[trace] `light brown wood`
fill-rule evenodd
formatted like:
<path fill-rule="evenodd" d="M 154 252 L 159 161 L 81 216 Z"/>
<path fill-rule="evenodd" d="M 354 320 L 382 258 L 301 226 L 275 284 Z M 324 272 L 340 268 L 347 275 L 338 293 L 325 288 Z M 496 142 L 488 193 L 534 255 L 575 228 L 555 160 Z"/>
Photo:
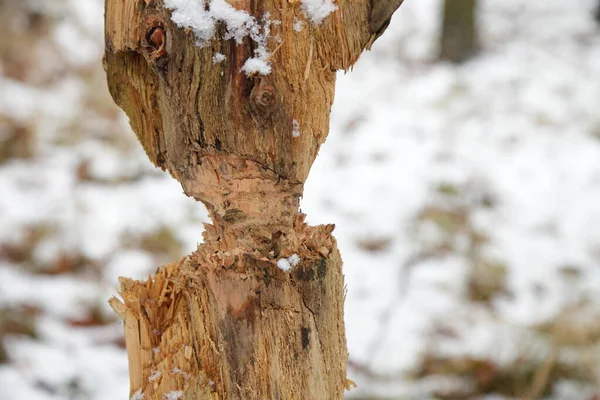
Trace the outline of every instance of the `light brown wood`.
<path fill-rule="evenodd" d="M 290 274 L 280 270 L 271 259 L 242 249 L 226 250 L 221 242 L 211 241 L 201 246 L 197 252 L 175 264 L 167 265 L 145 283 L 122 278 L 121 292 L 125 303 L 112 299 L 110 303 L 124 321 L 129 362 L 132 394 L 140 389 L 146 399 L 164 399 L 165 394 L 182 390 L 186 399 L 341 399 L 347 383 L 345 374 L 347 357 L 343 325 L 343 280 L 340 257 L 330 233 L 332 228 L 324 226 L 312 228 L 303 225 L 296 228 L 300 234 L 297 251 L 302 260 Z"/>
<path fill-rule="evenodd" d="M 270 52 L 271 74 L 247 76 L 240 69 L 253 52 L 255 44 L 247 37 L 241 45 L 217 35 L 206 47 L 198 47 L 192 32 L 176 27 L 161 0 L 106 0 L 106 52 L 104 61 L 110 90 L 116 103 L 128 114 L 133 129 L 151 161 L 180 181 L 185 193 L 206 204 L 213 222 L 205 227 L 204 242 L 196 252 L 177 263 L 165 266 L 144 283 L 122 278 L 120 293 L 124 301 L 112 299 L 110 303 L 124 321 L 132 396 L 139 395 L 148 400 L 171 398 L 198 399 L 341 399 L 348 384 L 346 377 L 347 354 L 343 318 L 344 288 L 341 259 L 332 233 L 333 225 L 308 227 L 298 207 L 309 170 L 328 132 L 330 109 L 334 100 L 335 70 L 349 69 L 375 37 L 369 26 L 371 7 L 370 0 L 337 0 L 338 9 L 316 27 L 305 18 L 299 0 L 232 0 L 228 3 L 260 20 L 267 15 L 274 22 L 266 45 Z M 297 254 L 302 261 L 288 273 L 279 268 L 276 261 Z M 292 29 L 295 19 L 304 21 L 303 30 Z M 217 53 L 225 55 L 225 61 L 217 64 L 212 61 Z"/>

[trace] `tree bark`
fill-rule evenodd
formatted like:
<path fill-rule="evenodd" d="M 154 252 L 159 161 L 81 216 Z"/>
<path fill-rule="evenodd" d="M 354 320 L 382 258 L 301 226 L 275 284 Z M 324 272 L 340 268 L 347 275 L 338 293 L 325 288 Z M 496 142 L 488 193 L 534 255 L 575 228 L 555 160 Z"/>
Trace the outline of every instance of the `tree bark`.
<path fill-rule="evenodd" d="M 304 14 L 300 0 L 229 0 L 229 4 L 252 15 L 256 21 L 272 20 L 267 44 L 271 74 L 246 74 L 240 70 L 256 49 L 255 41 L 247 37 L 240 43 L 226 38 L 224 25 L 217 28 L 218 35 L 202 48 L 191 31 L 176 27 L 161 0 L 106 0 L 106 41 L 105 66 L 112 98 L 128 115 L 133 129 L 152 162 L 169 173 L 182 184 L 185 194 L 205 203 L 214 224 L 205 226 L 204 242 L 192 255 L 161 269 L 144 283 L 122 278 L 120 291 L 123 301 L 112 298 L 110 304 L 124 321 L 132 397 L 148 399 L 341 399 L 348 384 L 346 377 L 347 354 L 343 318 L 344 288 L 341 259 L 332 234 L 333 225 L 308 227 L 299 211 L 299 201 L 310 168 L 328 132 L 330 109 L 334 98 L 335 70 L 349 69 L 377 34 L 368 26 L 372 8 L 370 0 L 337 1 L 337 9 L 319 25 L 312 24 Z M 284 268 L 294 254 L 301 260 L 289 272 L 277 267 L 278 260 Z M 212 59 L 219 54 L 226 56 L 222 63 Z M 304 29 L 294 28 L 296 22 L 302 20 Z"/>
<path fill-rule="evenodd" d="M 478 44 L 476 20 L 476 0 L 445 0 L 444 7 L 442 33 L 440 43 L 440 58 L 456 63 L 460 63 L 465 61 L 472 57 L 478 50 Z"/>

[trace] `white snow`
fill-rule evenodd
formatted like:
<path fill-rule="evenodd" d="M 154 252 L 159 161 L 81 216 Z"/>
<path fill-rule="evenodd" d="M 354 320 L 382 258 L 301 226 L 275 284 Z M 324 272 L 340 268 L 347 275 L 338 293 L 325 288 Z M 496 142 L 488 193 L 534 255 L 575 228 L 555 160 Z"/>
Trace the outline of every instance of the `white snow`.
<path fill-rule="evenodd" d="M 304 22 L 300 19 L 296 17 L 294 17 L 293 22 L 293 27 L 294 31 L 299 32 L 301 32 L 302 31 L 304 26 Z"/>
<path fill-rule="evenodd" d="M 256 20 L 249 14 L 245 11 L 236 9 L 224 0 L 211 0 L 208 12 L 215 21 L 223 22 L 226 26 L 227 32 L 224 38 L 226 40 L 233 38 L 239 44 L 241 44 L 243 39 L 250 34 L 253 29 L 256 29 Z"/>
<path fill-rule="evenodd" d="M 151 382 L 157 380 L 161 375 L 162 374 L 158 371 L 152 371 L 151 375 L 148 378 L 148 382 Z"/>
<path fill-rule="evenodd" d="M 212 39 L 215 31 L 216 23 L 215 19 L 210 12 L 205 9 L 205 5 L 203 1 L 189 0 L 164 0 L 165 7 L 172 10 L 171 18 L 179 27 L 191 29 L 194 34 L 199 45 L 203 46 Z"/>
<path fill-rule="evenodd" d="M 226 56 L 221 53 L 217 53 L 213 56 L 212 61 L 213 64 L 218 64 L 226 60 Z"/>
<path fill-rule="evenodd" d="M 285 272 L 289 272 L 292 268 L 296 266 L 300 263 L 301 259 L 297 254 L 294 254 L 286 258 L 282 258 L 277 261 L 277 266 L 282 270 Z"/>
<path fill-rule="evenodd" d="M 291 271 L 294 267 L 298 265 L 302 260 L 296 253 L 293 254 L 287 258 L 281 258 L 277 261 L 277 265 L 282 271 L 287 272 Z"/>
<path fill-rule="evenodd" d="M 174 374 L 178 374 L 184 376 L 182 377 L 188 378 L 188 374 L 184 372 L 184 371 L 179 368 L 176 367 L 172 369 L 172 373 Z"/>
<path fill-rule="evenodd" d="M 245 37 L 249 37 L 256 43 L 255 57 L 248 59 L 242 67 L 242 71 L 248 75 L 254 74 L 267 75 L 272 71 L 268 61 L 270 53 L 267 48 L 270 32 L 270 25 L 281 23 L 276 20 L 271 21 L 269 13 L 264 14 L 262 21 L 258 21 L 246 11 L 236 9 L 224 0 L 210 0 L 206 8 L 204 2 L 196 0 L 165 0 L 165 7 L 172 10 L 171 18 L 179 27 L 190 29 L 195 35 L 198 46 L 205 47 L 214 37 L 218 23 L 223 23 L 226 28 L 226 32 L 223 39 L 233 39 L 240 45 Z M 213 57 L 213 65 L 225 60 L 224 56 L 218 54 Z"/>
<path fill-rule="evenodd" d="M 270 36 L 270 27 L 272 23 L 276 23 L 280 21 L 271 21 L 269 13 L 266 13 L 263 17 L 261 26 L 255 22 L 250 30 L 250 36 L 256 44 L 256 48 L 254 49 L 255 57 L 249 59 L 243 64 L 242 71 L 247 75 L 255 74 L 268 75 L 271 71 L 271 67 L 269 63 L 269 59 L 270 53 L 267 47 L 267 43 Z"/>
<path fill-rule="evenodd" d="M 144 398 L 144 394 L 141 388 L 134 392 L 130 400 L 143 400 Z"/>
<path fill-rule="evenodd" d="M 268 62 L 260 58 L 251 58 L 246 61 L 242 67 L 242 71 L 247 75 L 257 74 L 264 75 L 268 75 L 271 71 L 271 67 Z"/>
<path fill-rule="evenodd" d="M 282 258 L 277 261 L 277 266 L 282 270 L 285 272 L 289 272 L 292 268 L 292 267 L 288 259 L 284 258 Z"/>
<path fill-rule="evenodd" d="M 162 396 L 164 396 L 166 400 L 175 400 L 179 399 L 183 397 L 184 393 L 184 392 L 180 390 L 178 391 L 172 391 L 164 395 Z"/>
<path fill-rule="evenodd" d="M 289 257 L 288 256 L 288 261 L 291 266 L 294 267 L 298 265 L 300 263 L 301 259 L 297 254 L 294 254 Z"/>
<path fill-rule="evenodd" d="M 300 135 L 300 127 L 299 122 L 295 119 L 293 119 L 292 124 L 292 136 L 295 137 L 299 137 Z"/>
<path fill-rule="evenodd" d="M 337 6 L 333 2 L 332 0 L 302 0 L 302 9 L 309 20 L 315 25 L 319 25 L 333 12 L 337 10 Z"/>

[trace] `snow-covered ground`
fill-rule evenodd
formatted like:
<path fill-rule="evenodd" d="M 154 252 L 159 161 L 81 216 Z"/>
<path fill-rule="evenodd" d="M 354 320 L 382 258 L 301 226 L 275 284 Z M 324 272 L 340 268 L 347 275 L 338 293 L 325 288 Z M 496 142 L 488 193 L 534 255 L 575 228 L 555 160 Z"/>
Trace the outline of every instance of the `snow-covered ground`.
<path fill-rule="evenodd" d="M 475 393 L 488 393 L 488 398 L 594 399 L 600 388 L 600 29 L 592 17 L 596 0 L 484 0 L 479 3 L 482 54 L 460 67 L 436 61 L 441 0 L 409 0 L 401 7 L 388 31 L 348 74 L 340 74 L 330 134 L 310 174 L 301 208 L 312 224 L 335 222 L 347 280 L 346 326 L 350 356 L 350 377 L 359 384 L 348 397 L 388 399 L 475 398 Z M 127 399 L 128 389 L 127 364 L 120 325 L 106 304 L 120 275 L 140 278 L 193 249 L 200 239 L 206 210 L 184 195 L 176 182 L 150 165 L 122 116 L 110 102 L 101 68 L 103 3 L 99 0 L 56 0 L 50 9 L 47 2 L 28 2 L 29 7 L 0 5 L 0 22 L 9 21 L 9 44 L 0 44 L 2 60 L 0 86 L 0 400 Z"/>

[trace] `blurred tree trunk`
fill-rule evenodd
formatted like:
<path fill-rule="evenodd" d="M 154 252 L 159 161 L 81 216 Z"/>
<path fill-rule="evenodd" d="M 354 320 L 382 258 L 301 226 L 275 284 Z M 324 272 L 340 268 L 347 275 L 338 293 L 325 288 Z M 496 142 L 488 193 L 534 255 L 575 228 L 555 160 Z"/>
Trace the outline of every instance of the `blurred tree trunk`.
<path fill-rule="evenodd" d="M 478 48 L 477 28 L 476 19 L 476 0 L 445 0 L 443 15 L 443 24 L 440 45 L 440 58 L 446 60 L 456 63 L 460 63 L 470 58 L 477 52 Z"/>
<path fill-rule="evenodd" d="M 224 35 L 226 27 L 220 24 L 217 36 L 204 46 L 198 46 L 192 30 L 177 28 L 161 0 L 107 0 L 105 18 L 106 40 L 105 67 L 112 96 L 129 117 L 133 129 L 152 162 L 179 180 L 186 194 L 206 204 L 213 223 L 205 227 L 204 242 L 192 255 L 161 269 L 144 283 L 121 278 L 122 302 L 113 297 L 111 305 L 124 321 L 132 398 L 149 400 L 190 399 L 341 399 L 348 384 L 346 377 L 347 354 L 343 318 L 344 287 L 341 260 L 330 226 L 308 227 L 298 204 L 310 168 L 328 132 L 330 109 L 333 101 L 336 69 L 349 69 L 376 34 L 370 27 L 371 0 L 337 1 L 337 9 L 318 26 L 307 20 L 298 1 L 265 0 L 233 0 L 228 3 L 247 12 L 262 24 L 271 19 L 270 34 L 262 43 L 269 51 L 270 74 L 245 74 L 240 70 L 261 43 L 247 37 L 237 43 Z M 390 18 L 378 16 L 382 24 Z M 298 19 L 305 24 L 298 30 Z"/>
<path fill-rule="evenodd" d="M 595 11 L 595 17 L 596 21 L 600 24 L 600 2 L 599 0 L 596 8 Z"/>

